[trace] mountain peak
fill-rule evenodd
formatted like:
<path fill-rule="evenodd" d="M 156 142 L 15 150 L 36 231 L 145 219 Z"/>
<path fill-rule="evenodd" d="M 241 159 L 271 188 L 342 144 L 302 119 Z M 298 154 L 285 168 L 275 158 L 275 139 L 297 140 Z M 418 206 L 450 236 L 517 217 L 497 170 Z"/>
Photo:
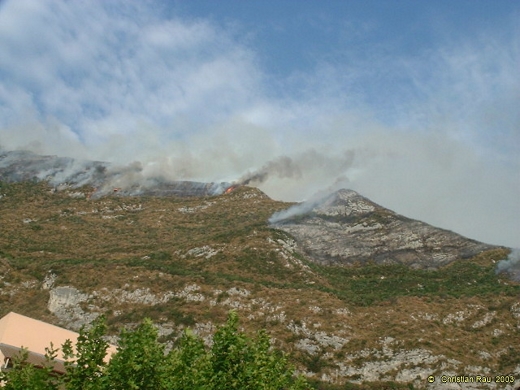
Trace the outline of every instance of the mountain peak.
<path fill-rule="evenodd" d="M 312 209 L 312 212 L 319 215 L 334 216 L 359 216 L 370 213 L 382 208 L 382 207 L 369 200 L 353 190 L 347 189 L 341 189 L 324 198 Z"/>
<path fill-rule="evenodd" d="M 381 206 L 352 190 L 341 189 L 317 201 L 297 205 L 274 216 L 271 220 L 276 227 L 294 236 L 306 255 L 319 263 L 352 265 L 361 263 L 374 262 L 380 264 L 404 264 L 417 268 L 437 268 L 459 259 L 468 258 L 495 247 L 469 239 L 450 231 L 434 227 L 426 223 L 405 217 Z"/>

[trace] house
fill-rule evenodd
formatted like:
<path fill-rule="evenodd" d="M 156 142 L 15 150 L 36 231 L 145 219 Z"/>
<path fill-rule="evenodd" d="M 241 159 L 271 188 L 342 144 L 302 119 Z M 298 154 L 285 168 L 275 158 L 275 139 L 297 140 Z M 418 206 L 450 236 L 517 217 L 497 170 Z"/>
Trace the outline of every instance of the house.
<path fill-rule="evenodd" d="M 58 374 L 63 374 L 65 371 L 64 360 L 61 347 L 67 340 L 71 340 L 74 346 L 80 334 L 47 323 L 12 312 L 0 319 L 0 359 L 1 369 L 6 369 L 11 365 L 13 357 L 18 355 L 22 347 L 28 350 L 28 363 L 38 366 L 43 366 L 45 362 L 45 349 L 50 347 L 52 342 L 53 348 L 59 348 L 53 369 Z M 107 362 L 116 351 L 115 346 L 109 345 L 105 359 Z"/>

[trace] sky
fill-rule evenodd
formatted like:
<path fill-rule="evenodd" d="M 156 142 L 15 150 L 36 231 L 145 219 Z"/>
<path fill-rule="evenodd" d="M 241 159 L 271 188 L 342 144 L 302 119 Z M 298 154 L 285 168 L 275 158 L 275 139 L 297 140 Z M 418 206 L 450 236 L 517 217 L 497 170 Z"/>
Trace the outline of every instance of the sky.
<path fill-rule="evenodd" d="M 515 0 L 358 1 L 350 0 L 249 0 L 140 1 L 124 0 L 0 0 L 0 149 L 28 149 L 38 153 L 101 160 L 123 165 L 139 163 L 143 174 L 173 180 L 234 181 L 256 176 L 251 182 L 276 200 L 301 201 L 337 188 L 349 188 L 394 211 L 487 243 L 520 247 L 520 4 Z"/>

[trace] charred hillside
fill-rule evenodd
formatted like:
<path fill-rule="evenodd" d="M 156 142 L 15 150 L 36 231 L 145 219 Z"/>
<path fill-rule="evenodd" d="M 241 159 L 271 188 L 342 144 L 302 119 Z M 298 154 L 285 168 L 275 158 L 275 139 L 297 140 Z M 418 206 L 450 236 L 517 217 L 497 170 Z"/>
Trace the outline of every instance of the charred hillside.
<path fill-rule="evenodd" d="M 28 151 L 0 151 L 0 181 L 9 182 L 36 181 L 44 181 L 49 183 L 57 189 L 68 188 L 77 188 L 83 186 L 91 186 L 93 190 L 90 195 L 94 197 L 100 197 L 111 194 L 115 194 L 123 196 L 164 196 L 197 197 L 212 196 L 221 194 L 231 187 L 230 183 L 223 182 L 217 183 L 208 183 L 192 181 L 175 181 L 167 180 L 161 177 L 152 177 L 143 175 L 141 165 L 136 163 L 125 166 L 115 166 L 106 162 L 82 160 L 67 157 L 49 156 L 38 155 Z"/>

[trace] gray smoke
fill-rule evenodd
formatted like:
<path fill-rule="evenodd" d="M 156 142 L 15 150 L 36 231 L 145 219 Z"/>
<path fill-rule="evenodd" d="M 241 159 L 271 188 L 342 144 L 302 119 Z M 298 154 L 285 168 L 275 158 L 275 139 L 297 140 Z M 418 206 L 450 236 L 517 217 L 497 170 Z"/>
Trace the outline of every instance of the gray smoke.
<path fill-rule="evenodd" d="M 239 179 L 237 184 L 242 185 L 251 185 L 256 186 L 264 183 L 273 178 L 281 179 L 308 180 L 317 172 L 323 176 L 324 175 L 335 177 L 343 177 L 344 173 L 353 165 L 355 154 L 353 150 L 346 150 L 339 154 L 329 154 L 312 149 L 310 149 L 292 156 L 281 156 L 268 162 L 259 169 L 244 175 Z"/>
<path fill-rule="evenodd" d="M 322 202 L 333 192 L 345 186 L 349 181 L 345 174 L 353 166 L 355 158 L 355 154 L 353 150 L 346 150 L 341 153 L 336 155 L 319 152 L 314 149 L 310 149 L 293 157 L 285 156 L 281 156 L 268 162 L 258 170 L 253 172 L 249 172 L 240 179 L 237 184 L 242 185 L 261 185 L 269 180 L 280 179 L 287 179 L 311 181 L 318 175 L 322 177 L 336 177 L 335 182 L 324 190 L 318 191 L 308 199 L 285 210 L 274 213 L 268 221 L 272 224 L 310 212 L 315 207 Z"/>
<path fill-rule="evenodd" d="M 96 188 L 93 197 L 99 197 L 116 192 L 120 195 L 176 196 L 204 196 L 221 194 L 232 184 L 225 182 L 204 182 L 171 180 L 160 175 L 153 175 L 145 171 L 140 162 L 118 165 L 104 162 L 83 160 L 49 155 L 40 155 L 27 151 L 4 151 L 0 150 L 0 181 L 15 182 L 30 180 L 46 181 L 57 189 L 70 187 L 77 188 L 86 185 Z"/>
<path fill-rule="evenodd" d="M 497 263 L 495 271 L 496 274 L 507 273 L 514 281 L 520 281 L 520 248 L 513 248 L 509 255 L 507 259 L 502 260 Z"/>
<path fill-rule="evenodd" d="M 276 212 L 268 219 L 269 223 L 273 224 L 282 223 L 287 220 L 309 213 L 316 207 L 327 201 L 333 194 L 336 191 L 347 186 L 349 181 L 346 176 L 341 176 L 330 186 L 325 190 L 317 192 L 307 200 L 292 206 L 288 209 Z"/>
<path fill-rule="evenodd" d="M 279 211 L 274 213 L 269 219 L 269 223 L 274 224 L 282 222 L 298 216 L 306 214 L 310 212 L 324 200 L 322 197 L 316 196 L 306 201 L 295 205 L 285 210 Z"/>
<path fill-rule="evenodd" d="M 16 151 L 6 151 L 0 150 L 0 180 L 11 182 L 30 180 L 46 181 L 55 186 L 66 183 L 70 184 L 74 187 L 79 187 L 85 185 L 97 186 L 106 179 L 106 171 L 109 164 L 96 161 L 80 160 L 67 157 L 45 156 L 22 150 Z"/>
<path fill-rule="evenodd" d="M 260 169 L 252 173 L 249 172 L 238 181 L 238 184 L 243 185 L 257 185 L 263 183 L 272 175 L 274 175 L 280 178 L 302 178 L 302 171 L 299 164 L 291 158 L 287 156 L 281 156 L 274 160 L 268 162 Z"/>

